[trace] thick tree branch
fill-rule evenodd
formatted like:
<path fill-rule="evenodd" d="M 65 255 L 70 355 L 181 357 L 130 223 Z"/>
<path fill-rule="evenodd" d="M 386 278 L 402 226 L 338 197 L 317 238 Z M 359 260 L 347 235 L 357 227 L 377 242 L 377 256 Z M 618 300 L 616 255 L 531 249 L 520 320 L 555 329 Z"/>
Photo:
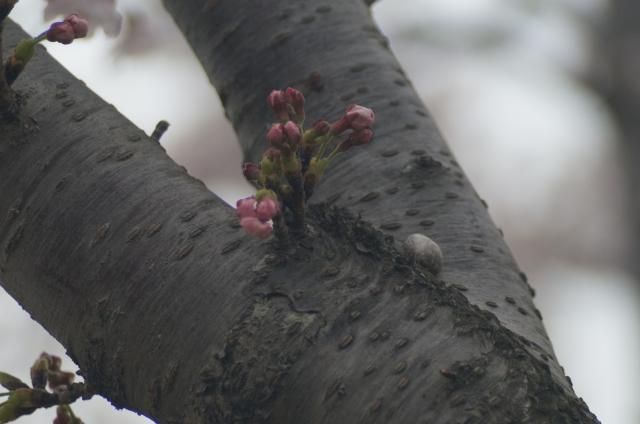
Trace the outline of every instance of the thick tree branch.
<path fill-rule="evenodd" d="M 262 245 L 248 242 L 235 226 L 229 226 L 233 211 L 167 157 L 161 146 L 150 139 L 40 49 L 15 85 L 22 102 L 19 119 L 0 123 L 0 239 L 1 243 L 0 268 L 3 286 L 66 347 L 93 386 L 115 404 L 156 417 L 181 416 L 186 397 L 211 349 L 220 347 L 231 319 L 241 311 L 245 298 L 239 294 L 242 287 L 232 283 L 249 271 L 239 265 L 246 261 L 247 248 L 256 256 Z M 9 22 L 5 34 L 9 48 L 27 35 Z"/>
<path fill-rule="evenodd" d="M 247 0 L 191 1 L 163 0 L 187 38 L 219 93 L 248 158 L 255 160 L 264 148 L 264 127 L 272 119 L 263 98 L 272 89 L 291 85 L 306 91 L 308 103 L 307 115 L 311 120 L 323 117 L 337 118 L 347 104 L 356 102 L 373 108 L 377 114 L 376 137 L 371 147 L 357 150 L 331 168 L 313 198 L 345 206 L 400 240 L 413 233 L 426 233 L 438 243 L 444 252 L 445 263 L 442 276 L 445 281 L 463 286 L 468 300 L 494 313 L 505 326 L 531 341 L 547 355 L 553 357 L 552 349 L 532 300 L 533 292 L 486 211 L 486 204 L 479 198 L 445 144 L 429 114 L 388 47 L 388 41 L 373 22 L 368 7 L 360 0 L 320 3 L 310 0 L 296 1 L 280 0 L 269 2 L 269 7 L 259 7 Z M 566 386 L 566 378 L 555 360 L 551 366 L 556 380 Z"/>
<path fill-rule="evenodd" d="M 583 403 L 574 396 L 553 357 L 525 285 L 475 194 L 450 158 L 426 113 L 370 26 L 367 39 L 353 29 L 370 21 L 363 2 L 339 2 L 331 7 L 297 1 L 291 11 L 251 2 L 168 2 L 210 72 L 215 66 L 215 80 L 248 152 L 258 153 L 267 116 L 263 98 L 270 88 L 295 83 L 319 94 L 310 95 L 311 116 L 336 115 L 335 100 L 346 93 L 375 108 L 380 118 L 377 146 L 338 164 L 318 194 L 347 206 L 378 225 L 386 214 L 399 222 L 382 227 L 401 235 L 427 227 L 446 252 L 445 271 L 440 281 L 409 264 L 379 232 L 343 211 L 317 207 L 310 209 L 310 240 L 298 240 L 286 253 L 243 237 L 232 223 L 230 210 L 168 159 L 162 149 L 40 51 L 16 85 L 23 98 L 20 123 L 0 123 L 0 239 L 3 249 L 0 264 L 4 287 L 67 348 L 95 388 L 118 405 L 142 412 L 160 422 L 386 423 L 425 422 L 596 422 Z M 286 50 L 321 52 L 314 43 L 323 38 L 336 57 L 293 56 Z M 470 304 L 462 292 L 475 302 L 494 299 L 495 316 Z M 20 35 L 12 25 L 9 38 L 14 44 Z"/>

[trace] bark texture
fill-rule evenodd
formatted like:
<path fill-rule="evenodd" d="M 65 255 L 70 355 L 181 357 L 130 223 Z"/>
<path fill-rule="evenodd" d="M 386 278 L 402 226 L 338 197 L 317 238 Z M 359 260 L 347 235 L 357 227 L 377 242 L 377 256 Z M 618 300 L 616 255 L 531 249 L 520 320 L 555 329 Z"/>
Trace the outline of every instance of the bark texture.
<path fill-rule="evenodd" d="M 640 264 L 637 259 L 637 253 L 640 248 L 640 220 L 636 219 L 640 208 L 640 170 L 637 164 L 640 157 L 640 82 L 637 75 L 640 70 L 640 60 L 637 53 L 640 46 L 640 29 L 637 24 L 640 17 L 640 4 L 632 0 L 616 0 L 611 3 L 609 19 L 602 31 L 603 35 L 598 46 L 599 53 L 608 60 L 605 65 L 595 63 L 596 73 L 593 83 L 597 89 L 609 103 L 611 107 L 618 124 L 621 155 L 625 162 L 624 167 L 627 176 L 628 208 L 631 212 L 629 222 L 631 234 L 626 266 L 640 280 Z"/>
<path fill-rule="evenodd" d="M 373 107 L 378 117 L 376 141 L 336 163 L 318 189 L 317 200 L 341 206 L 315 205 L 309 212 L 309 235 L 284 251 L 241 235 L 230 209 L 172 162 L 161 148 L 40 50 L 17 84 L 22 110 L 13 120 L 0 122 L 0 237 L 3 286 L 69 350 L 91 384 L 116 405 L 139 411 L 159 422 L 216 423 L 407 423 L 598 422 L 581 400 L 576 397 L 555 358 L 532 300 L 532 293 L 481 202 L 459 168 L 374 24 L 364 1 L 318 2 L 164 1 L 180 25 L 219 92 L 248 157 L 255 159 L 262 152 L 264 128 L 270 120 L 264 100 L 269 90 L 293 84 L 307 93 L 309 117 L 336 118 L 349 101 Z M 426 233 L 440 245 L 445 255 L 444 271 L 436 278 L 413 264 L 397 251 L 392 235 L 400 239 L 414 232 Z M 11 48 L 21 35 L 13 24 L 5 32 Z"/>

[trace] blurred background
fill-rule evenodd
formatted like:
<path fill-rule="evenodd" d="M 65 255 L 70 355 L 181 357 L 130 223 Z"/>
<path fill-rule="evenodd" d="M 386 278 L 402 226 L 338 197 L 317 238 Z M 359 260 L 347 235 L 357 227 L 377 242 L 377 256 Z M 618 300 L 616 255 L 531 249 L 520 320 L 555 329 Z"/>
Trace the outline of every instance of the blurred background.
<path fill-rule="evenodd" d="M 638 174 L 640 123 L 640 2 L 633 0 L 384 0 L 373 5 L 374 16 L 406 71 L 480 195 L 488 201 L 490 211 L 537 292 L 536 302 L 561 363 L 572 378 L 575 390 L 604 424 L 640 424 L 640 263 L 636 257 L 640 236 Z M 252 192 L 240 174 L 241 153 L 215 93 L 186 44 L 158 0 L 118 0 L 115 15 L 108 0 L 20 0 L 12 16 L 32 35 L 42 32 L 57 14 L 87 10 L 97 27 L 92 37 L 67 46 L 47 44 L 47 49 L 79 78 L 144 130 L 151 132 L 159 120 L 167 119 L 172 125 L 161 141 L 172 157 L 229 203 Z M 64 356 L 64 349 L 0 289 L 0 333 L 6 342 L 0 347 L 0 369 L 28 380 L 28 368 L 41 350 Z M 100 398 L 73 407 L 86 423 L 142 423 L 151 421 L 125 411 L 116 411 Z M 26 424 L 52 422 L 54 410 L 40 412 L 19 421 Z M 72 368 L 69 358 L 62 363 Z"/>

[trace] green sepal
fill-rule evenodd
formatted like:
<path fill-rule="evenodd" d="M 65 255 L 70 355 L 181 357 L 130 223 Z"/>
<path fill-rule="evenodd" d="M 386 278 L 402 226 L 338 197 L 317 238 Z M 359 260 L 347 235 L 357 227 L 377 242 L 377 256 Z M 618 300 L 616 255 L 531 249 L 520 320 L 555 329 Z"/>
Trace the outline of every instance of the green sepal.
<path fill-rule="evenodd" d="M 26 64 L 33 56 L 35 52 L 35 47 L 38 42 L 33 39 L 24 39 L 19 42 L 14 51 L 13 55 L 17 61 L 21 62 L 22 64 Z"/>
<path fill-rule="evenodd" d="M 33 401 L 32 395 L 33 391 L 27 388 L 20 388 L 11 392 L 10 396 L 6 402 L 0 404 L 0 424 L 4 424 L 15 420 L 21 416 L 33 413 L 38 407 Z"/>
<path fill-rule="evenodd" d="M 322 176 L 326 169 L 330 161 L 326 158 L 321 159 L 317 157 L 313 157 L 308 167 L 307 174 L 313 174 L 318 178 Z"/>

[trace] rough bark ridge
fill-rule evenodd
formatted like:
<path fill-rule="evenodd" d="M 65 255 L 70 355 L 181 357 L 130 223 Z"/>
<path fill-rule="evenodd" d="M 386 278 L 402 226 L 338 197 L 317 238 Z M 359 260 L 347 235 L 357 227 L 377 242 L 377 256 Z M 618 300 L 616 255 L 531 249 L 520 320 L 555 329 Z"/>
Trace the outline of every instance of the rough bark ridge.
<path fill-rule="evenodd" d="M 627 162 L 624 167 L 627 176 L 628 210 L 632 211 L 630 220 L 631 232 L 634 236 L 630 238 L 629 254 L 626 260 L 626 264 L 636 277 L 640 277 L 640 265 L 638 264 L 636 252 L 640 249 L 640 221 L 634 218 L 640 210 L 640 170 L 637 165 L 640 154 L 640 84 L 637 77 L 640 64 L 637 53 L 640 42 L 640 29 L 637 24 L 640 14 L 640 5 L 634 0 L 616 0 L 611 3 L 610 14 L 599 48 L 601 54 L 607 57 L 609 66 L 603 74 L 595 75 L 594 85 L 609 102 L 614 113 L 620 130 L 621 156 Z M 602 72 L 602 65 L 598 64 L 596 70 Z"/>
<path fill-rule="evenodd" d="M 239 234 L 230 210 L 168 159 L 162 149 L 40 51 L 16 85 L 21 95 L 21 114 L 14 120 L 0 122 L 0 216 L 1 268 L 4 287 L 69 350 L 95 388 L 117 405 L 136 410 L 160 422 L 387 423 L 430 422 L 597 422 L 575 396 L 556 362 L 530 298 L 529 290 L 477 197 L 440 139 L 427 113 L 387 50 L 363 3 L 346 1 L 323 5 L 300 0 L 285 11 L 284 2 L 180 1 L 165 1 L 216 84 L 248 154 L 258 155 L 267 114 L 263 96 L 273 87 L 297 84 L 309 93 L 309 115 L 335 117 L 348 96 L 375 109 L 379 118 L 376 144 L 336 164 L 317 197 L 362 213 L 358 220 L 345 210 L 316 206 L 310 213 L 310 238 L 296 242 L 287 253 Z M 374 230 L 366 221 L 398 235 L 427 231 L 445 250 L 445 271 L 438 280 L 407 263 L 386 236 Z M 10 25 L 7 46 L 12 47 L 21 35 Z"/>

